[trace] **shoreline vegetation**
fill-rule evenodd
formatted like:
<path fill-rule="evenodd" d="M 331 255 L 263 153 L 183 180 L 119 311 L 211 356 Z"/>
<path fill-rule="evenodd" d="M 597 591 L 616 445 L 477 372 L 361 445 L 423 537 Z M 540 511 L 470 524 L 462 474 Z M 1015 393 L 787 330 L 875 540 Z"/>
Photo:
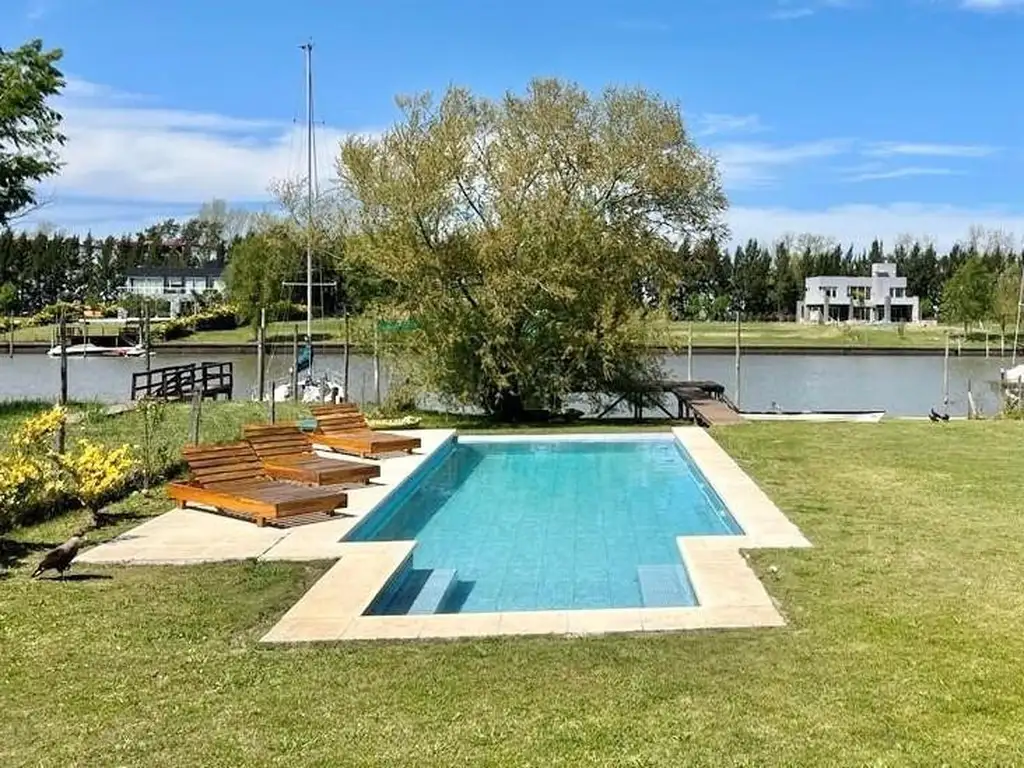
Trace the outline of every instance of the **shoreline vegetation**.
<path fill-rule="evenodd" d="M 1013 331 L 1002 334 L 998 327 L 992 325 L 971 329 L 965 334 L 962 327 L 931 324 L 898 326 L 843 324 L 820 325 L 807 323 L 758 321 L 742 323 L 740 327 L 741 348 L 748 351 L 768 353 L 827 354 L 865 351 L 870 354 L 916 354 L 942 352 L 948 342 L 951 354 L 1011 355 L 1013 346 Z M 695 353 L 731 353 L 736 347 L 736 324 L 727 322 L 671 322 L 663 329 L 663 339 L 651 349 L 684 355 L 690 343 Z M 255 354 L 256 334 L 250 325 L 230 329 L 197 331 L 170 341 L 153 341 L 152 349 L 186 353 L 192 351 Z M 54 333 L 53 326 L 42 325 L 15 329 L 13 337 L 15 352 L 38 352 L 50 349 Z M 317 348 L 340 352 L 344 349 L 343 319 L 339 318 L 320 318 L 313 323 L 313 342 Z M 373 324 L 368 318 L 360 317 L 350 320 L 351 351 L 361 353 L 372 352 L 374 344 Z M 268 349 L 291 350 L 295 326 L 303 332 L 302 324 L 291 322 L 268 323 L 266 335 Z M 108 337 L 121 327 L 116 323 L 90 324 L 90 338 Z M 0 340 L 0 352 L 7 351 L 11 336 L 5 333 Z M 389 334 L 383 333 L 379 336 L 381 345 L 388 345 Z M 1024 349 L 1023 337 L 1017 344 Z"/>

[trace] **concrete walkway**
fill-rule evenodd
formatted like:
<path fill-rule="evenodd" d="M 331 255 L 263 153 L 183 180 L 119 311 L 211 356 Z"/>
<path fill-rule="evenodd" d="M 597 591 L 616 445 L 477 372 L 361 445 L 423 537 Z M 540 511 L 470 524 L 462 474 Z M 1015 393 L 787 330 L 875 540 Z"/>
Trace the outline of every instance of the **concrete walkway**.
<path fill-rule="evenodd" d="M 288 529 L 260 528 L 250 522 L 192 509 L 174 509 L 137 527 L 106 543 L 82 552 L 77 561 L 87 563 L 152 565 L 161 564 L 189 564 L 250 559 L 303 561 L 339 558 L 344 548 L 339 540 L 373 509 L 384 500 L 425 461 L 454 437 L 454 430 L 417 430 L 397 433 L 415 435 L 421 439 L 422 448 L 414 454 L 394 456 L 375 461 L 344 458 L 381 465 L 381 476 L 368 486 L 348 489 L 348 505 L 335 519 Z M 340 458 L 338 454 L 320 452 L 325 457 Z"/>

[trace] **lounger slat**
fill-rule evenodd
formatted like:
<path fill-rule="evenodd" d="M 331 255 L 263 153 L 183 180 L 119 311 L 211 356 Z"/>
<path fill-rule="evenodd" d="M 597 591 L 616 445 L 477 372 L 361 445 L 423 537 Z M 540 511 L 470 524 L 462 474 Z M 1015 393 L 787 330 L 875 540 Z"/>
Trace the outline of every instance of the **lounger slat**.
<path fill-rule="evenodd" d="M 381 474 L 378 466 L 323 458 L 314 453 L 311 439 L 292 422 L 273 425 L 247 426 L 244 430 L 244 435 L 261 462 L 265 473 L 276 479 L 319 485 L 365 484 Z"/>

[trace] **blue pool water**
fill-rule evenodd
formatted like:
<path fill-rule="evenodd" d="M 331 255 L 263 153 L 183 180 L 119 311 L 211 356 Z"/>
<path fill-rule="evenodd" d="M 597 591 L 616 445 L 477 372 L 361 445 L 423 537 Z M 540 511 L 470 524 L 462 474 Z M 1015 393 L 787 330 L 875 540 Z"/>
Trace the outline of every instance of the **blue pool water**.
<path fill-rule="evenodd" d="M 674 439 L 620 439 L 612 441 L 462 441 L 413 481 L 353 531 L 348 540 L 365 541 L 417 540 L 410 568 L 377 598 L 371 613 L 405 613 L 416 601 L 414 611 L 463 612 L 582 609 L 660 605 L 692 605 L 696 602 L 680 558 L 675 537 L 682 535 L 735 535 L 743 532 L 681 447 Z"/>

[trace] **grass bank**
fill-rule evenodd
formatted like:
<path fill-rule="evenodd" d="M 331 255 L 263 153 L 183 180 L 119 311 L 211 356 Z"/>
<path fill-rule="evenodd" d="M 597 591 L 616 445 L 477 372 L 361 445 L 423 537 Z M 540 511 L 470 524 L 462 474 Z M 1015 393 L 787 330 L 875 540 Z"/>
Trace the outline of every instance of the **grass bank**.
<path fill-rule="evenodd" d="M 1024 679 L 1014 672 L 1024 651 L 1024 598 L 1018 578 L 1024 543 L 1018 532 L 1019 477 L 1024 468 L 1024 425 L 1008 421 L 938 425 L 911 423 L 871 425 L 756 424 L 722 430 L 718 437 L 816 544 L 812 551 L 755 552 L 753 562 L 791 623 L 786 629 L 578 639 L 503 639 L 432 643 L 392 643 L 265 649 L 255 641 L 319 574 L 325 564 L 238 564 L 175 568 L 81 568 L 82 579 L 68 583 L 27 581 L 32 558 L 16 559 L 0 587 L 0 708 L 0 755 L 6 765 L 495 765 L 718 766 L 1009 765 L 1024 762 Z M 17 534 L 25 550 L 62 539 L 76 522 L 72 516 Z M 839 459 L 821 453 L 826 445 L 842 446 Z"/>
<path fill-rule="evenodd" d="M 942 349 L 949 333 L 955 349 L 958 336 L 963 349 L 984 349 L 987 333 L 989 348 L 995 354 L 1000 348 L 1001 336 L 998 327 L 990 326 L 984 331 L 975 330 L 965 337 L 961 326 L 907 326 L 901 331 L 897 326 L 841 325 L 823 326 L 790 322 L 750 322 L 742 324 L 742 344 L 749 349 L 759 347 L 861 349 Z M 244 345 L 255 343 L 255 333 L 249 325 L 233 329 L 200 331 L 172 342 L 175 346 L 202 345 Z M 693 347 L 732 347 L 735 341 L 735 323 L 700 322 L 692 325 Z M 344 338 L 343 321 L 339 318 L 317 318 L 313 324 L 314 338 L 318 341 L 341 344 Z M 373 343 L 373 322 L 368 318 L 358 317 L 350 321 L 351 344 L 362 349 L 370 349 Z M 267 329 L 268 342 L 291 343 L 297 324 L 301 335 L 305 333 L 304 323 L 286 322 L 270 322 Z M 19 343 L 50 343 L 53 337 L 50 325 L 17 329 L 14 340 Z M 669 344 L 678 349 L 685 349 L 691 329 L 690 323 L 678 322 L 667 326 Z M 1005 349 L 1010 350 L 1012 343 L 1012 332 L 1002 341 Z"/>

